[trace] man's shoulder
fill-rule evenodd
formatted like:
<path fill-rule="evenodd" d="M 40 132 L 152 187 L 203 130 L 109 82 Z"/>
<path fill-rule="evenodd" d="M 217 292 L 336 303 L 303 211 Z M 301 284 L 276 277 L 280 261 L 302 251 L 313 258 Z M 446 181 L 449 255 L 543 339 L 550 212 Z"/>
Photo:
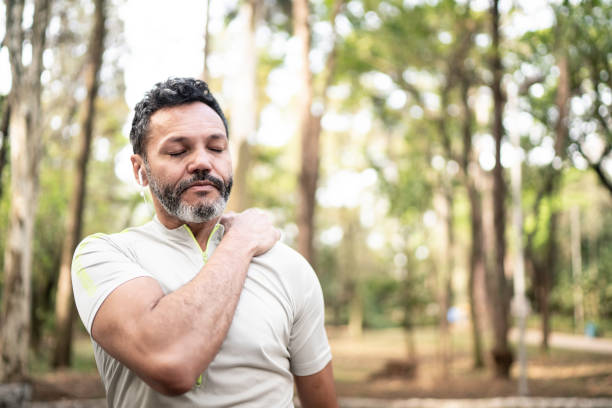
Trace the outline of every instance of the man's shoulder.
<path fill-rule="evenodd" d="M 316 275 L 313 269 L 307 260 L 297 251 L 288 245 L 279 241 L 267 252 L 253 259 L 252 263 L 265 265 L 274 269 L 278 272 L 281 278 L 288 278 L 301 280 L 305 279 L 310 280 L 314 277 L 316 280 Z"/>
<path fill-rule="evenodd" d="M 271 249 L 255 258 L 270 260 L 277 262 L 296 264 L 299 264 L 310 267 L 308 261 L 297 251 L 288 245 L 280 241 L 278 241 Z"/>
<path fill-rule="evenodd" d="M 102 246 L 109 247 L 113 247 L 119 250 L 124 250 L 130 247 L 131 243 L 135 242 L 135 240 L 151 233 L 151 222 L 140 226 L 127 228 L 119 232 L 113 233 L 94 233 L 84 238 L 78 245 L 75 251 L 75 255 L 77 255 L 87 248 L 93 246 L 97 247 Z"/>

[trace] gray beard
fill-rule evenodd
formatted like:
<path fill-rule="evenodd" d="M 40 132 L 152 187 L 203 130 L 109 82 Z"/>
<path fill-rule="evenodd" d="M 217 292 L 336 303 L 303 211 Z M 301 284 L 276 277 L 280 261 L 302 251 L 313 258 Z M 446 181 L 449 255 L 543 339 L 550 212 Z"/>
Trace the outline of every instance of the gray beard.
<path fill-rule="evenodd" d="M 208 172 L 198 172 L 190 180 L 182 181 L 174 188 L 169 185 L 164 185 L 158 182 L 147 167 L 146 172 L 152 194 L 157 198 L 164 209 L 169 215 L 173 216 L 186 223 L 205 223 L 221 216 L 226 206 L 233 183 L 232 177 L 226 185 L 219 179 L 208 174 Z M 219 197 L 211 203 L 204 203 L 193 205 L 185 203 L 181 198 L 182 194 L 190 185 L 199 180 L 207 180 L 214 184 L 214 185 L 220 193 Z"/>

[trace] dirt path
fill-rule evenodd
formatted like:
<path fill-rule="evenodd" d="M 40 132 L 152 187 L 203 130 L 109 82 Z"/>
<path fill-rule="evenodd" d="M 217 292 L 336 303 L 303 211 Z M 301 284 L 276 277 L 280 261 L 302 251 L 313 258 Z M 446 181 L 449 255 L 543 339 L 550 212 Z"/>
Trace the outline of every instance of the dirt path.
<path fill-rule="evenodd" d="M 612 339 L 602 338 L 592 338 L 580 335 L 552 332 L 549 338 L 549 343 L 550 347 L 574 350 L 586 351 L 605 354 L 612 354 Z M 530 345 L 540 345 L 542 337 L 540 330 L 531 329 L 526 332 L 526 342 Z M 518 330 L 512 328 L 510 335 L 512 341 L 518 341 Z"/>

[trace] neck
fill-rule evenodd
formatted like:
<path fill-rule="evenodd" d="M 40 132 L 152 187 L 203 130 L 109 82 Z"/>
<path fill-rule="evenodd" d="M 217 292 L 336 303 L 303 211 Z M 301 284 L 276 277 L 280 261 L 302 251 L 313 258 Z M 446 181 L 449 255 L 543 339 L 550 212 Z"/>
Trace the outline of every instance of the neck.
<path fill-rule="evenodd" d="M 157 216 L 162 225 L 169 229 L 174 229 L 178 228 L 184 224 L 188 226 L 193 234 L 196 240 L 204 252 L 206 250 L 206 246 L 210 235 L 214 227 L 221 217 L 217 217 L 209 221 L 201 223 L 193 223 L 185 222 L 175 217 L 170 215 L 162 208 L 156 208 L 160 205 L 156 202 L 155 208 Z"/>
<path fill-rule="evenodd" d="M 201 248 L 205 252 L 210 235 L 212 232 L 220 217 L 217 217 L 207 222 L 201 223 L 184 223 L 189 227 Z"/>

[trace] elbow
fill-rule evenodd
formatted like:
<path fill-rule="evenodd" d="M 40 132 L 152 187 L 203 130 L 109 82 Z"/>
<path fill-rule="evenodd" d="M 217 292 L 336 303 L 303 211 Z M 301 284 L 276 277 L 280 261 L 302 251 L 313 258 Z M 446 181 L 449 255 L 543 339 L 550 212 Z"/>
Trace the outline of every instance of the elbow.
<path fill-rule="evenodd" d="M 153 389 L 167 396 L 178 396 L 184 394 L 192 389 L 195 385 L 199 374 L 195 374 L 196 370 L 191 367 L 189 363 L 183 363 L 176 361 L 165 361 L 156 363 L 148 376 L 148 381 L 146 381 Z"/>
<path fill-rule="evenodd" d="M 195 381 L 165 381 L 163 382 L 157 382 L 157 386 L 152 387 L 163 395 L 170 396 L 179 396 L 191 390 L 195 384 Z"/>

